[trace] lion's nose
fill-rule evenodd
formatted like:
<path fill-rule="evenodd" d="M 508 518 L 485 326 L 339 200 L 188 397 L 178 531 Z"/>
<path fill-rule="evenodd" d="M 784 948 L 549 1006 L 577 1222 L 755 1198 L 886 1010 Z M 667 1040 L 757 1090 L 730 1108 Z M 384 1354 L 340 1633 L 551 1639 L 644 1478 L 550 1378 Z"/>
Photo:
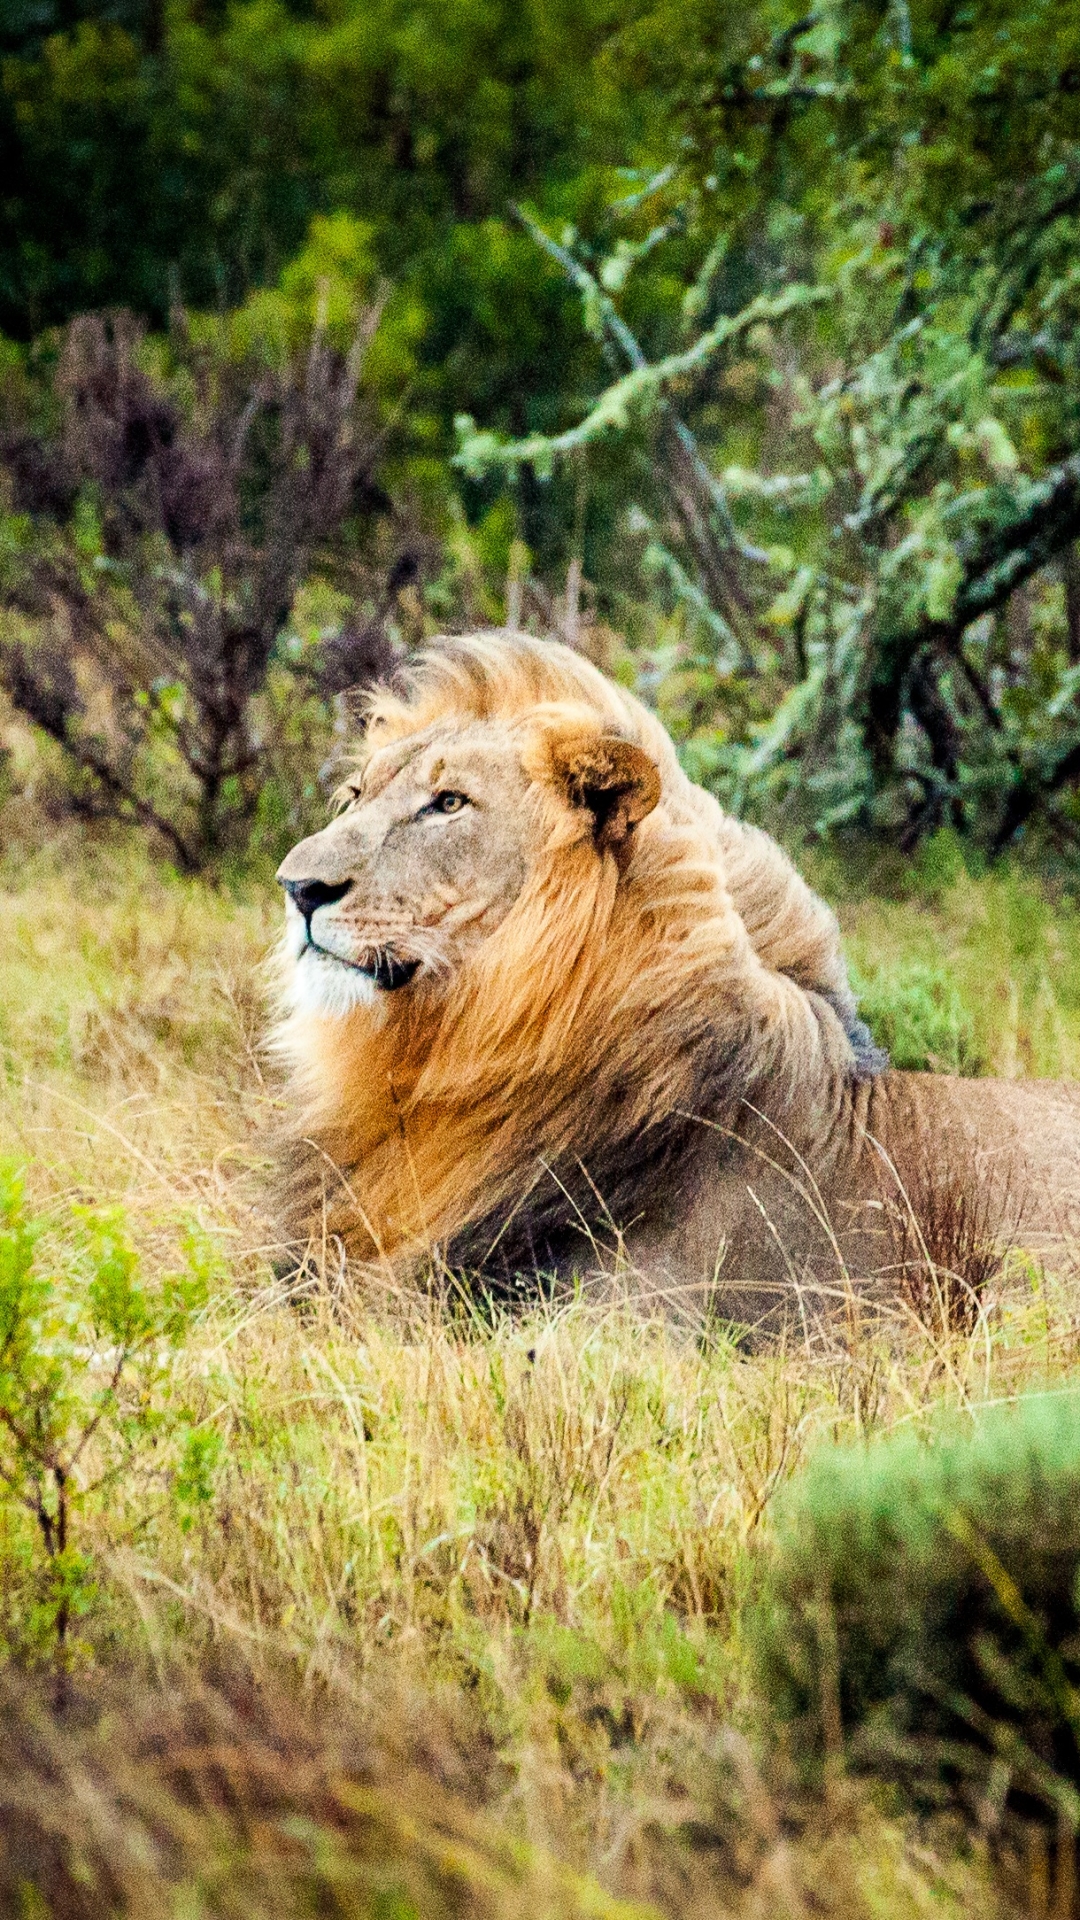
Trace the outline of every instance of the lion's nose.
<path fill-rule="evenodd" d="M 281 883 L 305 919 L 309 922 L 317 908 L 335 903 L 344 897 L 353 885 L 350 879 L 332 885 L 316 879 L 299 880 L 283 879 Z"/>

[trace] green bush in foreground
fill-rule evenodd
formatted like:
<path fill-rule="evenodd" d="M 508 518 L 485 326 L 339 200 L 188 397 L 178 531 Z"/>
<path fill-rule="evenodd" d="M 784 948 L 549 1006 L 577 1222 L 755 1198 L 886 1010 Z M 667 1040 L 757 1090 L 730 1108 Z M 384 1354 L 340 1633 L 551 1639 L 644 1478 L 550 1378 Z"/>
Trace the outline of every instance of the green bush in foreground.
<path fill-rule="evenodd" d="M 752 1631 L 766 1698 L 795 1731 L 802 1754 L 813 1762 L 840 1757 L 900 1782 L 922 1807 L 955 1803 L 992 1828 L 1002 1816 L 1035 1816 L 1075 1836 L 1080 1818 L 1080 1394 L 1035 1396 L 982 1417 L 975 1433 L 939 1430 L 929 1445 L 911 1432 L 864 1449 L 829 1450 L 820 1454 L 778 1507 L 776 1554 Z"/>
<path fill-rule="evenodd" d="M 187 1271 L 150 1286 L 143 1280 L 119 1210 L 73 1209 L 80 1239 L 63 1260 L 48 1264 L 37 1256 L 47 1222 L 27 1216 L 19 1172 L 0 1164 L 0 1656 L 53 1665 L 62 1694 L 66 1674 L 78 1655 L 77 1624 L 93 1605 L 97 1588 L 94 1561 L 82 1538 L 88 1514 L 102 1511 L 119 1482 L 139 1478 L 145 1488 L 145 1518 L 165 1500 L 178 1507 L 183 1527 L 189 1508 L 209 1498 L 209 1481 L 219 1448 L 218 1435 L 198 1427 L 170 1391 L 172 1362 L 207 1295 L 210 1257 L 195 1237 L 189 1237 Z"/>

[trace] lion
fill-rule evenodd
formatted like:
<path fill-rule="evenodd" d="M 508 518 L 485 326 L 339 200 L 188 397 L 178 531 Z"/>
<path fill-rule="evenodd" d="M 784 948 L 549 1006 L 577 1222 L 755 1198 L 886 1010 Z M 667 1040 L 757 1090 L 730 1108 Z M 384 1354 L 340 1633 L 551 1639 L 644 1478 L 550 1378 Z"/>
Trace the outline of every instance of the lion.
<path fill-rule="evenodd" d="M 532 1291 L 539 1278 L 628 1284 L 675 1315 L 752 1323 L 887 1273 L 894 1250 L 887 1225 L 928 1180 L 962 1177 L 990 1199 L 994 1232 L 1011 1232 L 1022 1189 L 1025 1245 L 1061 1236 L 1080 1194 L 1080 1086 L 964 1079 L 890 1070 L 858 1016 L 834 916 L 769 834 L 730 815 L 682 770 L 669 734 L 642 703 L 561 642 L 491 631 L 434 642 L 395 689 L 371 696 L 361 752 L 332 823 L 293 848 L 278 871 L 287 899 L 281 1048 L 288 1063 L 293 1145 L 288 1181 L 290 1236 L 405 1275 L 433 1258 L 498 1290 Z"/>

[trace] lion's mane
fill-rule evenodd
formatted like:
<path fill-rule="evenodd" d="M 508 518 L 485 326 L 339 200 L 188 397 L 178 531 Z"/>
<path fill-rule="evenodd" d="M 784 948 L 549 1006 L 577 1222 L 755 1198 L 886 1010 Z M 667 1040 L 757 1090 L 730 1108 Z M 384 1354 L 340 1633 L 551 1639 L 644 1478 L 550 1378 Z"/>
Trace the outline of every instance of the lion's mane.
<path fill-rule="evenodd" d="M 506 1272 L 557 1258 L 564 1235 L 600 1221 L 622 1223 L 662 1191 L 688 1135 L 703 1117 L 722 1126 L 766 1085 L 773 1112 L 835 1102 L 835 1088 L 874 1073 L 881 1062 L 854 1011 L 834 918 L 767 835 L 730 817 L 683 773 L 664 727 L 640 702 L 566 647 L 522 636 L 484 634 L 439 641 L 412 667 L 399 690 L 379 690 L 370 702 L 360 762 L 366 767 L 420 733 L 491 719 L 513 727 L 544 818 L 544 850 L 505 922 L 438 993 L 395 996 L 387 1008 L 356 1007 L 345 1019 L 295 1015 L 282 1028 L 299 1116 L 294 1218 L 306 1234 L 339 1233 L 353 1253 L 399 1265 L 423 1249 Z M 555 774 L 560 762 L 598 735 L 615 735 L 645 750 L 660 773 L 660 801 L 633 833 L 628 858 L 598 848 Z"/>

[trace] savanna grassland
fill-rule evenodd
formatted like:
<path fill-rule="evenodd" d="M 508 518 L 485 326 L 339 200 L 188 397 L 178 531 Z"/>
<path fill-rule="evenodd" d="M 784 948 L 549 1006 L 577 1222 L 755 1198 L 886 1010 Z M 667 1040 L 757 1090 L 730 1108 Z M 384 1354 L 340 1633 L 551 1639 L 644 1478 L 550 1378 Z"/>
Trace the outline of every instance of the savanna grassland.
<path fill-rule="evenodd" d="M 0 878 L 0 1157 L 6 1169 L 0 1607 L 9 1762 L 0 1800 L 6 1910 L 19 1913 L 489 1915 L 966 1916 L 1071 1912 L 1072 1881 L 1041 1842 L 1007 1860 L 947 1811 L 916 1813 L 837 1756 L 812 1776 L 773 1717 L 754 1658 L 752 1619 L 772 1543 L 774 1502 L 811 1457 L 891 1431 L 926 1432 L 945 1414 L 966 1431 L 988 1403 L 1063 1392 L 1080 1371 L 1076 1289 L 1012 1252 L 974 1311 L 952 1316 L 932 1294 L 901 1299 L 884 1325 L 848 1316 L 829 1344 L 779 1343 L 751 1353 L 721 1333 L 705 1344 L 578 1301 L 496 1320 L 445 1289 L 403 1297 L 374 1274 L 297 1298 L 275 1274 L 267 1185 L 279 1097 L 264 1039 L 278 903 L 268 879 L 221 887 L 171 877 L 125 841 L 90 842 L 70 824 L 43 846 L 14 811 Z M 883 865 L 819 863 L 815 877 L 836 898 L 874 1025 L 906 1063 L 1024 1074 L 1080 1072 L 1080 947 L 1077 910 L 1013 866 L 972 878 L 951 841 L 939 837 L 899 881 Z"/>

